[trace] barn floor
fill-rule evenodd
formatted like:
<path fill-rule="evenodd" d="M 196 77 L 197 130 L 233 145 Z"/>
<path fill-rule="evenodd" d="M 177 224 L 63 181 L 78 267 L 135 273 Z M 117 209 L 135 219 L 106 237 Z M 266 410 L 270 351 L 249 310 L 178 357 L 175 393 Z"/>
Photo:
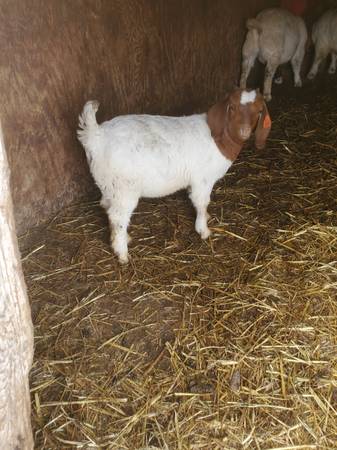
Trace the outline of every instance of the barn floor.
<path fill-rule="evenodd" d="M 324 87 L 319 93 L 317 84 L 309 84 L 301 90 L 276 88 L 270 108 L 274 122 L 268 149 L 257 153 L 250 144 L 223 180 L 216 185 L 210 206 L 212 238 L 204 243 L 193 230 L 194 212 L 184 193 L 163 199 L 142 201 L 132 219 L 131 265 L 121 268 L 110 251 L 107 217 L 96 201 L 72 206 L 62 211 L 48 224 L 19 239 L 35 327 L 35 360 L 31 374 L 33 424 L 37 449 L 92 448 L 129 449 L 330 449 L 337 448 L 337 380 L 336 376 L 337 334 L 337 84 Z"/>

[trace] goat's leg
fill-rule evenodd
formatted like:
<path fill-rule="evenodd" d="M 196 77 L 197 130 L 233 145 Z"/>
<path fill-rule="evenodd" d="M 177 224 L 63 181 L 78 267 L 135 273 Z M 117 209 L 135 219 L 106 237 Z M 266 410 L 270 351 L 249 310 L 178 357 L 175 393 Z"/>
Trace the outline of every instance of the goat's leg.
<path fill-rule="evenodd" d="M 329 74 L 334 74 L 336 71 L 337 55 L 337 53 L 333 52 L 331 54 L 331 62 L 328 71 Z"/>
<path fill-rule="evenodd" d="M 120 263 L 125 264 L 128 262 L 128 245 L 129 237 L 127 231 L 131 216 L 138 203 L 138 196 L 133 196 L 128 192 L 119 193 L 118 198 L 110 199 L 110 206 L 107 211 L 111 228 L 111 244 L 113 250 L 118 257 Z"/>
<path fill-rule="evenodd" d="M 247 79 L 252 68 L 258 55 L 259 49 L 258 41 L 255 35 L 249 32 L 248 31 L 245 42 L 242 49 L 242 63 L 240 83 L 240 88 L 246 89 Z"/>
<path fill-rule="evenodd" d="M 103 195 L 102 196 L 100 201 L 100 205 L 103 209 L 107 210 L 109 208 L 110 204 L 110 202 L 108 198 Z"/>
<path fill-rule="evenodd" d="M 274 77 L 278 64 L 273 62 L 268 61 L 266 65 L 264 81 L 264 90 L 263 90 L 265 101 L 270 101 L 272 97 L 271 95 L 272 81 Z"/>
<path fill-rule="evenodd" d="M 247 84 L 247 79 L 252 68 L 255 62 L 256 57 L 255 53 L 253 56 L 245 57 L 244 58 L 242 64 L 241 76 L 240 81 L 240 86 L 241 88 L 245 89 Z"/>
<path fill-rule="evenodd" d="M 208 227 L 207 223 L 209 216 L 207 212 L 207 208 L 210 201 L 210 196 L 213 186 L 210 186 L 205 183 L 201 182 L 201 184 L 196 184 L 191 186 L 190 198 L 196 210 L 197 215 L 195 223 L 195 229 L 200 235 L 202 239 L 206 239 L 212 234 Z"/>
<path fill-rule="evenodd" d="M 314 61 L 310 70 L 307 76 L 308 79 L 314 79 L 317 74 L 319 66 L 324 59 L 326 58 L 327 54 L 328 54 L 326 50 L 318 47 L 316 46 L 315 50 L 315 54 Z"/>
<path fill-rule="evenodd" d="M 300 44 L 297 48 L 296 51 L 291 60 L 291 63 L 294 74 L 294 83 L 295 87 L 302 87 L 302 82 L 301 78 L 300 73 L 301 68 L 305 52 L 305 46 Z"/>
<path fill-rule="evenodd" d="M 283 79 L 283 67 L 281 64 L 276 71 L 274 77 L 273 82 L 278 85 L 280 85 L 282 84 L 284 80 Z"/>

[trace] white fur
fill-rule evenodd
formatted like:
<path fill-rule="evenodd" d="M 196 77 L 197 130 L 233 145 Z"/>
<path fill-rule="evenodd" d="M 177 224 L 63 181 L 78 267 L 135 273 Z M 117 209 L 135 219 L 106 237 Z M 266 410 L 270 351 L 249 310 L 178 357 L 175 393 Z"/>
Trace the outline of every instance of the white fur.
<path fill-rule="evenodd" d="M 312 39 L 315 46 L 315 57 L 311 68 L 308 74 L 308 78 L 312 79 L 316 76 L 320 63 L 331 53 L 331 62 L 328 71 L 331 75 L 336 72 L 337 48 L 337 9 L 333 9 L 325 12 L 313 26 Z"/>
<path fill-rule="evenodd" d="M 244 105 L 248 103 L 254 102 L 256 98 L 256 92 L 257 91 L 253 90 L 249 92 L 247 91 L 243 91 L 241 94 L 240 102 L 243 106 Z"/>
<path fill-rule="evenodd" d="M 277 8 L 271 8 L 262 11 L 257 15 L 256 19 L 248 19 L 247 24 L 248 30 L 242 53 L 243 58 L 240 85 L 241 88 L 246 88 L 247 79 L 257 57 L 266 66 L 264 82 L 264 97 L 268 102 L 271 98 L 271 89 L 272 81 L 278 66 L 291 60 L 293 70 L 295 86 L 301 87 L 302 83 L 300 75 L 300 70 L 305 52 L 305 46 L 307 39 L 307 32 L 305 24 L 302 18 L 294 15 L 285 9 Z"/>
<path fill-rule="evenodd" d="M 200 114 L 184 117 L 175 117 L 140 115 L 120 116 L 98 125 L 94 116 L 98 106 L 97 102 L 87 102 L 80 117 L 80 128 L 78 136 L 85 149 L 92 174 L 102 193 L 101 205 L 106 209 L 112 229 L 112 247 L 122 263 L 128 262 L 127 229 L 131 215 L 137 204 L 140 197 L 162 197 L 185 188 L 190 188 L 190 197 L 197 213 L 195 229 L 205 240 L 210 234 L 207 224 L 207 209 L 214 183 L 224 175 L 233 163 L 221 154 L 212 137 L 206 119 L 206 114 Z"/>

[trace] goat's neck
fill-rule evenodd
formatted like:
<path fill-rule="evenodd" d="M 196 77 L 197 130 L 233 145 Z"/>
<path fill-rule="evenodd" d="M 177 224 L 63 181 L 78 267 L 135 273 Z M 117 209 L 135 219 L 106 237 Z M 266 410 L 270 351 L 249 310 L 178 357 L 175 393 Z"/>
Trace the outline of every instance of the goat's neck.
<path fill-rule="evenodd" d="M 227 129 L 227 127 L 225 127 L 224 131 L 221 137 L 221 138 L 214 139 L 217 146 L 220 151 L 225 157 L 233 162 L 238 156 L 242 148 L 243 144 L 243 142 L 236 142 L 230 135 Z"/>

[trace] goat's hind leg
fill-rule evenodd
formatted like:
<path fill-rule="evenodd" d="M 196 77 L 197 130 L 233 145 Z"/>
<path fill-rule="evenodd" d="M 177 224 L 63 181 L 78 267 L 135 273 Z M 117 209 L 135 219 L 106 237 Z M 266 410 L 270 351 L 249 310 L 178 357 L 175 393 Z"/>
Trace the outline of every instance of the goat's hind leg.
<path fill-rule="evenodd" d="M 110 201 L 110 205 L 107 211 L 111 228 L 111 245 L 113 250 L 118 257 L 121 264 L 126 264 L 128 261 L 128 243 L 130 239 L 128 235 L 127 230 L 132 213 L 136 207 L 139 199 L 137 195 L 132 195 L 129 192 L 125 193 L 120 193 L 111 200 Z"/>
<path fill-rule="evenodd" d="M 328 71 L 329 74 L 334 74 L 336 71 L 337 54 L 336 52 L 332 52 L 331 55 L 331 60 L 330 65 Z"/>
<path fill-rule="evenodd" d="M 314 61 L 310 70 L 307 76 L 307 78 L 311 80 L 312 79 L 316 76 L 320 65 L 322 61 L 326 58 L 328 53 L 325 49 L 321 48 L 316 45 Z"/>
<path fill-rule="evenodd" d="M 272 85 L 272 81 L 276 72 L 278 65 L 277 63 L 272 62 L 268 61 L 266 65 L 265 71 L 264 84 L 264 90 L 263 88 L 264 97 L 266 101 L 270 101 L 272 97 L 271 94 Z"/>
<path fill-rule="evenodd" d="M 245 89 L 247 84 L 247 80 L 250 72 L 255 62 L 255 57 L 244 57 L 242 64 L 241 76 L 240 81 L 240 88 L 241 88 Z"/>
<path fill-rule="evenodd" d="M 247 37 L 243 47 L 242 54 L 242 63 L 240 83 L 240 88 L 246 89 L 247 79 L 251 70 L 254 65 L 259 50 L 258 45 L 251 37 L 247 35 Z"/>
<path fill-rule="evenodd" d="M 301 78 L 300 73 L 301 68 L 305 52 L 305 48 L 304 45 L 299 45 L 296 50 L 296 51 L 291 60 L 291 63 L 294 75 L 294 83 L 295 87 L 302 87 L 302 82 Z"/>

